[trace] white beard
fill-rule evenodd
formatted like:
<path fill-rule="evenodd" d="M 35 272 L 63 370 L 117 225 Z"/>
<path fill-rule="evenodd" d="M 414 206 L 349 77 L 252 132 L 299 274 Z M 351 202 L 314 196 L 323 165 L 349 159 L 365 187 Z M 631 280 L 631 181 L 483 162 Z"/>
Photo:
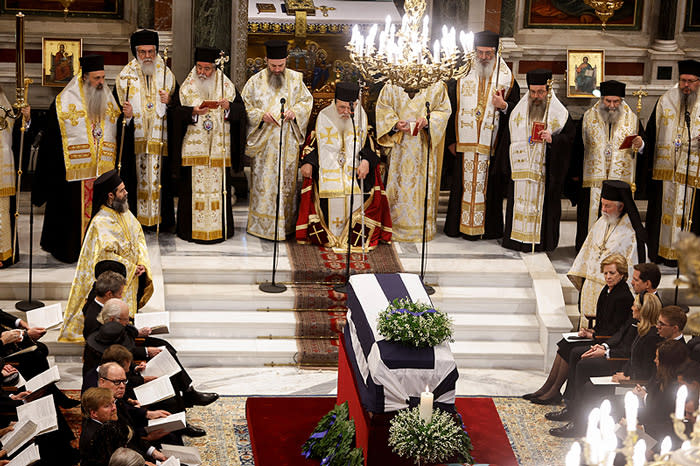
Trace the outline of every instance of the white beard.
<path fill-rule="evenodd" d="M 107 85 L 104 83 L 102 89 L 98 89 L 86 83 L 83 83 L 84 88 L 88 117 L 92 122 L 100 121 L 104 118 L 109 100 L 109 90 Z"/>
<path fill-rule="evenodd" d="M 620 214 L 610 214 L 605 212 L 601 212 L 602 216 L 605 220 L 609 226 L 614 226 L 618 221 L 620 217 Z"/>
<path fill-rule="evenodd" d="M 155 64 L 152 60 L 146 63 L 144 60 L 138 59 L 137 59 L 141 68 L 142 71 L 145 76 L 153 76 L 155 72 Z"/>
<path fill-rule="evenodd" d="M 494 70 L 495 58 L 483 63 L 477 59 L 474 63 L 474 68 L 476 73 L 479 78 L 486 79 L 490 78 Z"/>
<path fill-rule="evenodd" d="M 343 118 L 337 111 L 329 112 L 329 117 L 338 131 L 342 135 L 347 134 L 348 132 L 352 133 L 352 122 L 350 118 Z"/>
<path fill-rule="evenodd" d="M 216 81 L 213 75 L 208 78 L 202 76 L 204 75 L 199 75 L 199 77 L 196 81 L 198 91 L 204 100 L 211 100 L 214 95 L 215 89 L 214 89 Z"/>
<path fill-rule="evenodd" d="M 598 108 L 598 112 L 605 124 L 616 124 L 622 116 L 621 106 L 618 106 L 615 110 L 611 111 L 602 101 Z"/>

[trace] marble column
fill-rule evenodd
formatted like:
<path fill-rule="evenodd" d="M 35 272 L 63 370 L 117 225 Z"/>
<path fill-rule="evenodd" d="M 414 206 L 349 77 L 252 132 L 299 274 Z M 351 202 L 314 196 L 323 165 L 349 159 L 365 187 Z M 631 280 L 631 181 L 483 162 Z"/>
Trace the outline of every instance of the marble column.
<path fill-rule="evenodd" d="M 172 65 L 172 70 L 179 82 L 182 82 L 189 72 L 193 65 L 192 32 L 193 0 L 178 0 L 173 4 L 172 23 L 173 34 L 172 37 L 173 46 Z"/>
<path fill-rule="evenodd" d="M 139 29 L 147 28 L 152 30 L 154 27 L 154 0 L 141 0 L 136 4 L 138 4 L 137 11 L 137 25 Z"/>
<path fill-rule="evenodd" d="M 433 3 L 432 10 L 432 39 L 439 39 L 442 35 L 441 28 L 443 24 L 449 27 L 454 26 L 457 31 L 464 30 L 465 32 L 469 30 L 468 24 L 471 22 L 470 11 L 470 0 L 441 0 Z"/>
<path fill-rule="evenodd" d="M 677 0 L 665 0 L 659 3 L 659 7 L 656 37 L 652 48 L 659 51 L 666 51 L 670 52 L 678 49 L 678 45 L 675 39 L 677 8 Z"/>
<path fill-rule="evenodd" d="M 194 0 L 194 14 L 192 20 L 193 34 L 195 47 L 201 46 L 217 48 L 228 52 L 231 45 L 231 20 L 232 2 L 227 0 Z"/>
<path fill-rule="evenodd" d="M 516 0 L 501 0 L 501 10 L 500 33 L 501 37 L 508 37 L 512 38 L 514 36 L 516 12 Z"/>
<path fill-rule="evenodd" d="M 245 64 L 247 56 L 248 9 L 248 3 L 242 1 L 238 2 L 233 2 L 231 16 L 231 42 L 230 46 L 231 54 L 231 78 L 239 92 L 245 84 L 246 78 L 246 69 Z"/>

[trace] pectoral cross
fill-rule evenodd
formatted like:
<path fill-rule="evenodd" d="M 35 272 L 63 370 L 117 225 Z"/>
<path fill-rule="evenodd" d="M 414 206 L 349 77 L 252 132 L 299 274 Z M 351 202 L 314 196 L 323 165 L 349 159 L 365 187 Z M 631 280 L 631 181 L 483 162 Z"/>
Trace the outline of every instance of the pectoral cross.
<path fill-rule="evenodd" d="M 338 133 L 334 131 L 331 127 L 326 127 L 326 134 L 321 134 L 320 137 L 326 139 L 326 144 L 332 144 L 332 142 L 338 138 Z"/>
<path fill-rule="evenodd" d="M 598 252 L 598 259 L 596 260 L 600 261 L 602 258 L 607 257 L 607 252 L 608 250 L 606 245 L 606 241 L 599 245 L 594 245 L 595 248 Z"/>
<path fill-rule="evenodd" d="M 330 7 L 323 5 L 320 6 L 315 8 L 318 10 L 322 11 L 324 17 L 328 17 L 328 11 L 332 11 L 337 9 L 334 7 Z"/>
<path fill-rule="evenodd" d="M 59 117 L 64 120 L 69 120 L 73 126 L 77 126 L 79 118 L 83 118 L 86 116 L 86 112 L 83 110 L 76 110 L 76 104 L 69 104 L 68 108 L 68 112 L 62 112 Z"/>

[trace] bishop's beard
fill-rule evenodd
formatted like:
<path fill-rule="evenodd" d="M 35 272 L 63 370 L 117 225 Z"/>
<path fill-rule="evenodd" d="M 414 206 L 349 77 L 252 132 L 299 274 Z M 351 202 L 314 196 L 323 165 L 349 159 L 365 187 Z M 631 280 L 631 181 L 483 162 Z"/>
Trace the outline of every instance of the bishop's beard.
<path fill-rule="evenodd" d="M 145 60 L 137 59 L 140 65 L 142 72 L 145 76 L 153 76 L 155 72 L 155 64 L 153 60 L 149 59 Z"/>
<path fill-rule="evenodd" d="M 605 124 L 616 124 L 620 119 L 622 115 L 621 105 L 614 109 L 605 105 L 602 101 L 598 108 L 599 115 Z"/>
<path fill-rule="evenodd" d="M 620 214 L 612 214 L 604 212 L 601 212 L 603 218 L 604 218 L 608 225 L 612 226 L 616 225 L 620 217 Z"/>
<path fill-rule="evenodd" d="M 476 73 L 479 78 L 486 79 L 490 78 L 494 70 L 495 58 L 488 60 L 483 62 L 477 59 L 474 64 L 474 68 Z"/>
<path fill-rule="evenodd" d="M 679 88 L 679 90 L 681 103 L 683 107 L 682 109 L 683 113 L 687 108 L 691 113 L 694 108 L 697 100 L 697 91 L 694 91 L 687 95 L 682 93 Z"/>
<path fill-rule="evenodd" d="M 207 77 L 203 74 L 199 74 L 198 77 L 199 79 L 196 80 L 197 88 L 201 97 L 205 100 L 210 100 L 214 94 L 215 80 L 214 75 Z"/>
<path fill-rule="evenodd" d="M 336 111 L 328 112 L 331 120 L 338 131 L 339 134 L 343 135 L 348 133 L 348 132 L 352 133 L 352 123 L 350 117 L 344 118 Z"/>
<path fill-rule="evenodd" d="M 272 72 L 268 69 L 266 69 L 267 73 L 267 82 L 273 89 L 277 90 L 282 87 L 284 83 L 285 77 L 283 73 L 276 74 Z"/>
<path fill-rule="evenodd" d="M 528 106 L 528 115 L 531 121 L 543 121 L 544 117 L 545 110 L 545 106 L 544 102 L 540 100 L 530 99 Z"/>
<path fill-rule="evenodd" d="M 128 202 L 128 196 L 123 197 L 125 198 L 121 199 L 115 198 L 112 202 L 112 208 L 118 212 L 120 213 L 124 213 L 129 209 Z"/>
<path fill-rule="evenodd" d="M 102 84 L 98 85 L 101 87 L 93 87 L 86 83 L 84 87 L 85 97 L 87 105 L 87 110 L 88 118 L 93 122 L 102 120 L 106 112 L 110 94 L 107 86 Z"/>

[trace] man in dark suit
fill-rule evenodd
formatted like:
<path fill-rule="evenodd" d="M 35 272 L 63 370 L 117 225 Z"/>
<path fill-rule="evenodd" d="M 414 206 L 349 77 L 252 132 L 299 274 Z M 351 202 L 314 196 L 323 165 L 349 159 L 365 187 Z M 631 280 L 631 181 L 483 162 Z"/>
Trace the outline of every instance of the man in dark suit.
<path fill-rule="evenodd" d="M 635 294 L 639 295 L 643 292 L 654 293 L 661 301 L 657 291 L 661 277 L 661 273 L 657 264 L 653 263 L 640 263 L 633 266 L 633 273 L 631 283 Z"/>

